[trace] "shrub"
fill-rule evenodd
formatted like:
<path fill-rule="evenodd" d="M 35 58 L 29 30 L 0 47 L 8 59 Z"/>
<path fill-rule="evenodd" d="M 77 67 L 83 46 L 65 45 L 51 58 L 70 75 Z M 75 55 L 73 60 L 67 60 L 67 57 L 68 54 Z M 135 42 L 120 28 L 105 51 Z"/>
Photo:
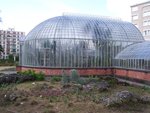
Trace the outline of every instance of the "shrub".
<path fill-rule="evenodd" d="M 82 77 L 81 79 L 79 75 L 77 72 L 77 70 L 73 69 L 72 71 L 71 69 L 71 74 L 72 75 L 68 76 L 63 69 L 62 74 L 62 84 L 67 84 L 71 82 L 74 83 L 84 85 L 87 83 L 86 80 L 85 81 Z"/>
<path fill-rule="evenodd" d="M 70 82 L 69 77 L 69 75 L 68 77 L 64 70 L 63 69 L 62 74 L 62 81 L 61 79 L 62 84 L 68 84 Z"/>
<path fill-rule="evenodd" d="M 71 71 L 70 80 L 73 82 L 78 83 L 80 78 L 77 72 L 78 71 L 74 69 L 72 70 Z"/>
<path fill-rule="evenodd" d="M 35 75 L 35 79 L 39 81 L 40 81 L 44 80 L 45 76 L 44 73 L 40 72 L 41 73 L 36 73 Z"/>
<path fill-rule="evenodd" d="M 32 76 L 32 77 L 36 79 L 34 80 L 40 81 L 44 80 L 45 75 L 43 75 L 45 74 L 41 72 L 39 73 L 35 73 L 35 71 L 33 70 L 26 70 L 28 71 L 21 72 L 19 73 L 27 76 Z"/>

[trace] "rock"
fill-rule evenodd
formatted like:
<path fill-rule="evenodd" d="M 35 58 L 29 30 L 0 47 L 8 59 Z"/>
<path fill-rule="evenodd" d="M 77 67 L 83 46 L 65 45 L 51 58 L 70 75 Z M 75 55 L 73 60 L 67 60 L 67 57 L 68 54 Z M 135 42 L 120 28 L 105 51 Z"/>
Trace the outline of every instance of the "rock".
<path fill-rule="evenodd" d="M 101 80 L 101 82 L 96 85 L 98 86 L 96 86 L 99 91 L 104 91 L 109 90 L 107 89 L 111 86 L 107 83 L 109 82 L 107 82 L 103 80 L 102 82 Z"/>
<path fill-rule="evenodd" d="M 31 81 L 35 80 L 34 77 L 25 75 L 13 74 L 3 74 L 3 76 L 0 76 L 0 84 L 7 84 L 19 82 Z"/>
<path fill-rule="evenodd" d="M 136 100 L 137 96 L 134 96 L 134 94 L 130 92 L 125 90 L 126 91 L 121 91 L 116 93 L 116 94 L 109 98 L 105 98 L 102 100 L 104 105 L 107 106 L 112 106 L 119 105 L 130 102 L 133 102 L 133 99 L 135 103 L 135 98 Z"/>
<path fill-rule="evenodd" d="M 4 100 L 8 102 L 10 102 L 14 101 L 19 97 L 14 93 L 9 94 L 11 93 L 6 94 L 4 96 Z"/>
<path fill-rule="evenodd" d="M 140 99 L 141 102 L 144 103 L 150 103 L 150 96 L 142 96 Z"/>
<path fill-rule="evenodd" d="M 87 92 L 92 91 L 94 89 L 95 85 L 96 84 L 86 84 L 88 85 L 83 85 L 83 90 Z"/>
<path fill-rule="evenodd" d="M 11 93 L 9 97 L 10 101 L 15 101 L 18 97 L 15 93 L 12 93 L 12 95 Z"/>
<path fill-rule="evenodd" d="M 22 83 L 23 82 L 30 81 L 34 81 L 35 79 L 35 78 L 29 75 L 18 75 L 20 76 L 18 80 L 18 81 Z"/>
<path fill-rule="evenodd" d="M 35 82 L 33 82 L 32 85 L 35 85 Z"/>
<path fill-rule="evenodd" d="M 116 97 L 123 101 L 123 100 L 127 101 L 132 100 L 133 96 L 134 95 L 130 92 L 125 90 L 125 91 L 118 92 L 116 93 Z"/>
<path fill-rule="evenodd" d="M 23 105 L 24 103 L 25 102 L 21 102 L 20 105 Z"/>

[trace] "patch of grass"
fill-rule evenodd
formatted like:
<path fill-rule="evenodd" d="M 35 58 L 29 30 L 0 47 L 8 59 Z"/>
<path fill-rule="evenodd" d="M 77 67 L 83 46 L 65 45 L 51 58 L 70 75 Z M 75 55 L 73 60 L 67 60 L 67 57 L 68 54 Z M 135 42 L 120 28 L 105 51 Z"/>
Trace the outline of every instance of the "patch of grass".
<path fill-rule="evenodd" d="M 56 82 L 60 82 L 62 78 L 63 77 L 57 76 L 52 76 L 50 79 L 50 80 L 52 83 Z"/>

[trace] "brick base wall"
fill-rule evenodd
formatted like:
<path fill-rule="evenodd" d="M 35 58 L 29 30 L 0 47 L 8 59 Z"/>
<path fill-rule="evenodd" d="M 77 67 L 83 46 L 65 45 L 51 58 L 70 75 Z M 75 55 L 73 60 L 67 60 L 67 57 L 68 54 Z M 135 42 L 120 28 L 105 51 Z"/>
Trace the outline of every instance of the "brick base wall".
<path fill-rule="evenodd" d="M 32 67 L 17 66 L 16 69 L 18 71 L 35 70 L 33 71 L 38 72 L 42 72 L 46 75 L 48 76 L 49 75 L 62 75 L 62 71 L 65 70 L 66 73 L 69 74 L 70 74 L 70 70 L 73 70 L 70 68 L 63 68 L 65 69 L 59 68 L 46 68 Z M 99 69 L 97 68 L 91 68 L 93 69 L 89 68 L 76 68 L 76 69 L 81 76 L 97 75 L 112 75 L 112 71 L 113 73 L 112 69 L 104 68 Z"/>
<path fill-rule="evenodd" d="M 127 79 L 132 80 L 139 82 L 146 83 L 146 84 L 150 84 L 150 72 L 145 71 L 141 70 L 140 72 L 140 70 L 136 70 L 122 69 L 113 69 L 113 74 L 119 77 Z"/>
<path fill-rule="evenodd" d="M 150 83 L 150 72 L 135 70 L 127 69 L 111 68 L 113 69 L 105 68 L 76 68 L 76 69 L 81 76 L 98 75 L 115 75 L 119 77 L 133 79 L 142 81 L 146 81 Z M 18 71 L 34 70 L 36 72 L 42 72 L 46 75 L 48 76 L 49 75 L 60 75 L 62 74 L 62 70 L 66 70 L 64 71 L 68 74 L 70 74 L 70 72 L 71 68 L 63 68 L 65 69 L 59 68 L 45 68 L 33 67 L 17 66 L 16 69 Z"/>

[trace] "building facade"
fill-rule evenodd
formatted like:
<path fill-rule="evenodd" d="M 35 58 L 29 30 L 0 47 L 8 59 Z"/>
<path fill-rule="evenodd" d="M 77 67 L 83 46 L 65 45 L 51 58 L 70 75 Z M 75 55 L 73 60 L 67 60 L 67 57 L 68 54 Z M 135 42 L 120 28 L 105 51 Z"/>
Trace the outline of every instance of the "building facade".
<path fill-rule="evenodd" d="M 7 59 L 9 55 L 18 56 L 19 54 L 19 47 L 20 49 L 19 44 L 19 40 L 20 38 L 25 36 L 25 33 L 24 32 L 16 31 L 15 30 L 10 28 L 11 29 L 5 30 L 0 30 L 0 45 L 1 45 L 3 49 L 3 54 L 2 52 L 0 58 L 3 59 Z"/>
<path fill-rule="evenodd" d="M 131 6 L 131 14 L 132 22 L 141 32 L 146 40 L 150 40 L 150 1 L 146 2 L 134 5 Z"/>

